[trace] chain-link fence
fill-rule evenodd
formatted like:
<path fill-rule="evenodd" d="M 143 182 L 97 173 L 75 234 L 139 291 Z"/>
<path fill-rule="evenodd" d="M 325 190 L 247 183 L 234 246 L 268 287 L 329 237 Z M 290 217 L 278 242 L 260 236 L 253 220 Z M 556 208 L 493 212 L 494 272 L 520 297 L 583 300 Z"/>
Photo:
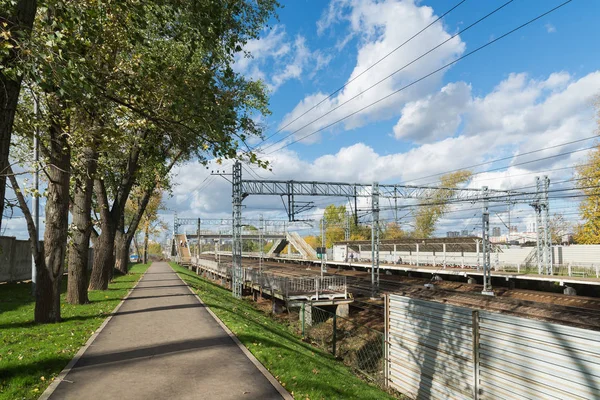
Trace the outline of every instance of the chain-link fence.
<path fill-rule="evenodd" d="M 330 311 L 304 303 L 299 312 L 300 328 L 302 336 L 313 344 L 331 353 L 340 359 L 347 365 L 374 382 L 382 388 L 385 388 L 384 361 L 384 334 L 380 332 L 359 324 L 347 318 L 341 317 Z"/>

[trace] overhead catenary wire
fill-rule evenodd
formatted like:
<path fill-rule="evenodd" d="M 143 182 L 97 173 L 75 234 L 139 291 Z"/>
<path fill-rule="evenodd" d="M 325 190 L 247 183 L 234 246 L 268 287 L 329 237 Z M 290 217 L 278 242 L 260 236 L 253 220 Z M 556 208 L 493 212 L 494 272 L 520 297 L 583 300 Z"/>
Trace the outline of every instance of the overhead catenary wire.
<path fill-rule="evenodd" d="M 456 4 L 432 22 L 420 30 L 391 51 L 382 57 L 334 91 L 329 94 L 329 95 L 294 119 L 286 124 L 254 146 L 252 150 L 256 150 L 262 143 L 264 143 L 307 114 L 316 108 L 324 102 L 348 86 L 387 58 L 410 42 L 422 33 L 442 19 L 466 1 L 467 0 L 461 0 Z"/>
<path fill-rule="evenodd" d="M 478 24 L 508 5 L 515 0 L 509 0 L 500 6 L 468 26 L 460 30 L 456 33 L 411 61 L 405 64 L 391 73 L 347 100 L 339 104 L 317 118 L 299 128 L 296 129 L 281 139 L 263 148 L 263 151 L 281 142 L 316 122 L 340 108 L 359 97 L 368 91 L 372 89 L 413 64 L 442 46 Z"/>
<path fill-rule="evenodd" d="M 292 141 L 267 154 L 269 155 L 290 146 L 333 126 L 369 108 L 420 82 L 437 73 L 478 52 L 517 31 L 546 16 L 573 1 L 574 0 L 568 0 L 518 26 L 483 45 L 480 46 L 458 58 L 436 69 L 416 80 L 365 106 L 337 120 L 310 133 Z"/>
<path fill-rule="evenodd" d="M 540 152 L 557 148 L 597 138 L 599 138 L 598 134 L 587 137 L 551 146 L 541 148 L 523 153 L 500 158 L 451 170 L 429 175 L 422 177 L 408 180 L 408 182 L 413 182 L 433 177 L 445 175 L 447 174 L 464 170 L 468 170 L 502 161 L 510 160 L 515 158 L 533 154 Z M 509 168 L 514 166 L 518 166 L 523 164 L 515 164 L 499 169 Z M 474 174 L 477 175 L 491 171 L 487 170 Z M 585 149 L 589 149 L 596 146 L 592 146 Z M 549 157 L 555 157 L 564 154 L 562 154 Z M 567 168 L 573 168 L 572 166 Z"/>

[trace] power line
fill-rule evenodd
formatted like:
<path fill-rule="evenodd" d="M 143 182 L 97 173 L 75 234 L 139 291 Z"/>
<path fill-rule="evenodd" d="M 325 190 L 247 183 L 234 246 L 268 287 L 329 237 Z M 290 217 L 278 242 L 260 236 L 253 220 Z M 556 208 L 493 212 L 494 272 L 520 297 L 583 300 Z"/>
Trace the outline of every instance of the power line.
<path fill-rule="evenodd" d="M 598 135 L 591 136 L 576 140 L 562 143 L 557 145 L 549 146 L 542 148 L 519 154 L 500 158 L 456 169 L 444 172 L 433 174 L 426 176 L 414 179 L 409 180 L 408 182 L 412 182 L 419 181 L 425 179 L 442 175 L 463 170 L 468 170 L 472 168 L 476 168 L 482 166 L 508 160 L 519 157 L 536 153 L 543 151 L 565 146 L 572 144 L 581 142 L 596 138 L 598 138 Z M 477 174 L 485 173 L 489 171 L 484 171 Z M 511 167 L 516 165 L 510 165 L 505 168 Z"/>
<path fill-rule="evenodd" d="M 324 102 L 343 89 L 380 63 L 408 43 L 418 36 L 430 27 L 442 19 L 467 0 L 462 0 L 432 22 L 423 28 L 415 34 L 381 58 L 367 68 L 334 91 L 330 93 L 327 97 L 323 99 L 318 103 L 297 117 L 257 144 L 256 144 L 252 150 L 255 150 L 260 145 L 279 133 L 305 115 L 316 108 Z"/>
<path fill-rule="evenodd" d="M 284 148 L 296 143 L 309 137 L 351 117 L 369 108 L 414 85 L 439 72 L 470 56 L 479 51 L 502 39 L 553 12 L 574 0 L 568 0 L 511 30 L 483 45 L 460 57 L 427 74 L 420 78 L 367 105 L 331 123 L 308 134 L 298 139 L 292 141 L 267 154 L 268 155 L 272 154 Z"/>
<path fill-rule="evenodd" d="M 328 115 L 362 95 L 411 65 L 418 61 L 424 57 L 455 38 L 502 9 L 515 0 L 510 0 L 479 19 L 450 37 L 401 67 L 393 72 L 354 96 L 338 105 L 305 125 L 293 131 L 279 140 L 263 148 L 263 151 L 283 141 L 298 132 L 311 125 L 317 121 Z"/>

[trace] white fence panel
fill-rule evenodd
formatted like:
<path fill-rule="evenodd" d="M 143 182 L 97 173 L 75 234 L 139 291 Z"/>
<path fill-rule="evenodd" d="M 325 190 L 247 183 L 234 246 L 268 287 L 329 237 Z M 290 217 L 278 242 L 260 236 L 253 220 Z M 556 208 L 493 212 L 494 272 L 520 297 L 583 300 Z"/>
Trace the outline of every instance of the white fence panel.
<path fill-rule="evenodd" d="M 600 399 L 600 332 L 560 325 L 551 323 L 487 312 L 480 312 L 479 325 L 480 399 Z"/>
<path fill-rule="evenodd" d="M 465 308 L 412 299 L 396 295 L 389 295 L 387 334 L 388 382 L 395 389 L 415 399 L 472 399 L 474 394 L 473 339 L 472 328 L 472 311 Z"/>

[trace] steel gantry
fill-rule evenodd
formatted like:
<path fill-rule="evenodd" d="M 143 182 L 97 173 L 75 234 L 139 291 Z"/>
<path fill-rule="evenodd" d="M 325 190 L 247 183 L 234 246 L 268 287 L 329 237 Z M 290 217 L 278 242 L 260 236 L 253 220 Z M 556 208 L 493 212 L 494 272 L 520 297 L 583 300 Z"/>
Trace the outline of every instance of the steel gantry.
<path fill-rule="evenodd" d="M 241 268 L 241 240 L 240 236 L 242 216 L 242 200 L 249 195 L 266 195 L 287 196 L 290 204 L 294 202 L 294 196 L 327 196 L 353 198 L 364 197 L 371 198 L 372 229 L 372 257 L 371 280 L 373 297 L 378 294 L 379 272 L 379 202 L 381 198 L 394 199 L 397 208 L 397 199 L 420 199 L 422 205 L 435 204 L 436 193 L 441 189 L 450 194 L 445 201 L 449 204 L 467 202 L 483 202 L 482 242 L 484 254 L 484 291 L 492 293 L 489 230 L 489 203 L 493 202 L 538 204 L 543 201 L 543 209 L 546 213 L 544 232 L 548 232 L 548 190 L 549 180 L 545 177 L 546 185 L 535 192 L 524 192 L 505 190 L 479 189 L 435 187 L 393 184 L 379 184 L 375 182 L 371 184 L 357 183 L 280 180 L 242 180 L 242 170 L 240 162 L 235 162 L 233 169 L 233 230 L 239 234 L 234 236 L 234 242 L 240 242 L 233 247 L 234 268 Z M 548 249 L 544 261 L 547 271 L 551 271 L 550 249 Z M 288 216 L 291 220 L 295 215 L 293 208 L 287 207 Z M 235 280 L 235 285 L 239 285 L 239 289 L 234 289 L 234 295 L 241 292 L 241 281 Z M 542 238 L 547 248 L 549 232 Z"/>

